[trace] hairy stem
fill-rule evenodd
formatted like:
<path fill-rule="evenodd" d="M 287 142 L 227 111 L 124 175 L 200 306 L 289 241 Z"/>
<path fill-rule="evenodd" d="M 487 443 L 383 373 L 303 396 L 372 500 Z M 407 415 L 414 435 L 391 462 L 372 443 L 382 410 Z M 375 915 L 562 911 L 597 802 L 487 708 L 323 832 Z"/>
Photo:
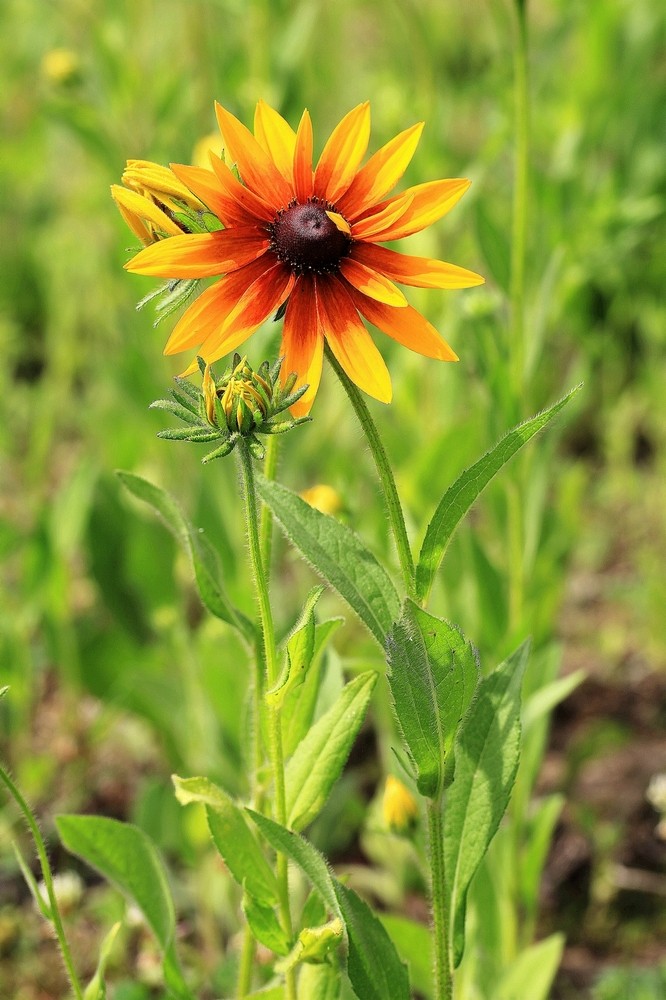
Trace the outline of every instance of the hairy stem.
<path fill-rule="evenodd" d="M 450 953 L 448 910 L 444 854 L 443 813 L 441 796 L 428 800 L 427 807 L 428 831 L 428 843 L 431 872 L 431 902 L 434 938 L 434 987 L 433 1000 L 453 1000 L 453 983 Z"/>

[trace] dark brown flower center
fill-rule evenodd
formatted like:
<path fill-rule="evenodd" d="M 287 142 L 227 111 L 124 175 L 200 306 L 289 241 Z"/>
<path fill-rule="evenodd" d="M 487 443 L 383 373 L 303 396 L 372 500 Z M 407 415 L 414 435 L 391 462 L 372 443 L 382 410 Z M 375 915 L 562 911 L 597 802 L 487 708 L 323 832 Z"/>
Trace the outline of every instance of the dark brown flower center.
<path fill-rule="evenodd" d="M 279 212 L 269 228 L 271 239 L 271 248 L 280 260 L 299 273 L 307 272 L 322 274 L 337 270 L 341 259 L 348 254 L 352 243 L 351 237 L 339 229 L 326 213 L 332 207 L 314 198 L 305 203 L 294 203 Z"/>

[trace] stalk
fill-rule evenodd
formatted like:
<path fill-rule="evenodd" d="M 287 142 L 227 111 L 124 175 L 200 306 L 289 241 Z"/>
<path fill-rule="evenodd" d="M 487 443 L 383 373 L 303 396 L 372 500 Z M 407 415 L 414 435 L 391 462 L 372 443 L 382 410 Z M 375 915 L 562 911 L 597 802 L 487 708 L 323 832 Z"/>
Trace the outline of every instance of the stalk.
<path fill-rule="evenodd" d="M 361 393 L 344 371 L 327 345 L 325 349 L 328 360 L 343 386 L 367 439 L 378 473 L 400 563 L 406 591 L 410 596 L 415 597 L 415 571 L 402 508 L 390 464 L 375 424 Z"/>
<path fill-rule="evenodd" d="M 444 857 L 443 812 L 441 795 L 434 799 L 429 799 L 427 803 L 428 837 L 431 872 L 431 903 L 433 923 L 434 951 L 434 987 L 433 1000 L 453 1000 L 453 982 L 451 966 L 446 885 L 446 877 Z"/>
<path fill-rule="evenodd" d="M 83 992 L 76 973 L 68 943 L 66 938 L 54 889 L 52 875 L 45 844 L 37 823 L 27 803 L 21 793 L 4 768 L 0 767 L 0 778 L 7 788 L 20 809 L 29 828 L 34 841 L 40 863 L 44 883 L 48 896 L 51 919 L 58 941 L 66 971 L 76 1000 L 83 1000 Z"/>
<path fill-rule="evenodd" d="M 278 665 L 273 620 L 269 597 L 268 584 L 261 553 L 258 509 L 251 455 L 245 440 L 240 440 L 238 450 L 246 512 L 247 535 L 262 633 L 267 686 L 272 688 L 278 680 Z M 278 709 L 268 707 L 269 756 L 273 774 L 275 793 L 275 819 L 282 826 L 286 826 L 286 803 L 284 762 L 280 714 Z M 280 893 L 280 915 L 283 928 L 288 936 L 292 936 L 292 927 L 289 898 L 287 857 L 278 852 L 276 863 L 278 884 Z M 286 1000 L 295 1000 L 295 976 L 293 970 L 286 974 Z"/>

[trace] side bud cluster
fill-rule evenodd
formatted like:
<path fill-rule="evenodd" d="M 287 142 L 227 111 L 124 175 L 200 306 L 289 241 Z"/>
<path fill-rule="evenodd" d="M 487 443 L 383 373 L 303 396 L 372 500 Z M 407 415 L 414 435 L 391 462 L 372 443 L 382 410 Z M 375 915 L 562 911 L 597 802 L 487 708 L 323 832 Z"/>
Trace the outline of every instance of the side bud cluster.
<path fill-rule="evenodd" d="M 199 442 L 221 441 L 220 445 L 201 460 L 205 463 L 230 454 L 240 439 L 245 439 L 253 456 L 258 459 L 264 459 L 264 448 L 257 435 L 283 433 L 311 418 L 305 417 L 296 419 L 287 414 L 281 421 L 273 419 L 295 403 L 307 389 L 305 385 L 293 392 L 297 375 L 291 372 L 282 386 L 278 382 L 282 359 L 277 360 L 272 366 L 265 360 L 256 372 L 245 359 L 236 353 L 230 366 L 218 379 L 202 358 L 197 359 L 203 377 L 200 390 L 184 379 L 176 377 L 176 388 L 171 390 L 172 399 L 155 401 L 151 406 L 171 412 L 187 423 L 188 427 L 161 431 L 158 436 L 164 439 Z"/>

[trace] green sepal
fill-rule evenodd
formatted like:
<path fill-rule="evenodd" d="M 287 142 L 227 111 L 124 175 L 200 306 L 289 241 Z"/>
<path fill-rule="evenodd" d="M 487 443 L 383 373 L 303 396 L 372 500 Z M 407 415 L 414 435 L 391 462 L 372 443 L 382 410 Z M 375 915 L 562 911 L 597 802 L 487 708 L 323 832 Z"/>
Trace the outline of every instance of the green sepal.
<path fill-rule="evenodd" d="M 121 926 L 121 922 L 119 921 L 112 926 L 102 942 L 100 949 L 97 967 L 93 976 L 86 988 L 83 995 L 83 1000 L 106 1000 L 106 993 L 105 976 L 106 968 L 116 938 Z"/>

